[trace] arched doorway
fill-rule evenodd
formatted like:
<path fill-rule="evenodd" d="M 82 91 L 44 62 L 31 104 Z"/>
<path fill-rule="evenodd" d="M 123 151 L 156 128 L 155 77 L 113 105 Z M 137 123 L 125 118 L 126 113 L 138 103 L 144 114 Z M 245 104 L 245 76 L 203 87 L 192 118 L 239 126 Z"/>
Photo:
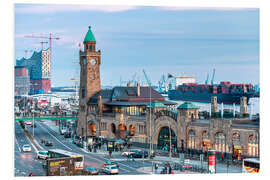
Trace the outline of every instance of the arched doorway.
<path fill-rule="evenodd" d="M 116 135 L 116 127 L 114 123 L 112 123 L 111 126 L 111 131 L 113 135 Z"/>
<path fill-rule="evenodd" d="M 134 136 L 135 134 L 135 126 L 134 125 L 130 125 L 129 128 L 129 134 L 130 136 Z"/>
<path fill-rule="evenodd" d="M 241 160 L 242 148 L 240 140 L 240 136 L 239 133 L 234 133 L 232 137 L 232 149 L 233 147 L 232 151 L 233 157 L 234 158 L 238 160 Z"/>
<path fill-rule="evenodd" d="M 118 128 L 119 132 L 119 137 L 120 139 L 124 139 L 126 136 L 126 131 L 127 129 L 125 125 L 123 124 L 119 124 Z"/>
<path fill-rule="evenodd" d="M 159 133 L 158 136 L 158 146 L 157 144 L 158 149 L 160 149 L 168 151 L 170 150 L 170 142 L 171 144 L 172 150 L 175 150 L 177 147 L 177 138 L 173 130 L 171 129 L 167 126 L 161 128 Z"/>
<path fill-rule="evenodd" d="M 96 136 L 96 128 L 94 123 L 90 123 L 89 125 L 88 123 L 88 135 L 91 136 Z"/>

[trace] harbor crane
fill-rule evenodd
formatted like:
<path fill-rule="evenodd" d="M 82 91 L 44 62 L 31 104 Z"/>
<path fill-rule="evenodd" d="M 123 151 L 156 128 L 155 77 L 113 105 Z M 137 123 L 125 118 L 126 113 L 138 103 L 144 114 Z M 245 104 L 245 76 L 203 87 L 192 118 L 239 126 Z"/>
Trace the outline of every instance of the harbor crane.
<path fill-rule="evenodd" d="M 215 71 L 215 69 L 213 69 L 213 73 L 211 82 L 212 86 L 214 83 Z"/>
<path fill-rule="evenodd" d="M 205 83 L 206 84 L 208 84 L 209 74 L 210 73 L 207 73 L 207 77 Z"/>
<path fill-rule="evenodd" d="M 149 86 L 150 88 L 151 86 L 151 82 L 148 77 L 144 69 L 143 70 L 143 71 L 146 81 Z"/>

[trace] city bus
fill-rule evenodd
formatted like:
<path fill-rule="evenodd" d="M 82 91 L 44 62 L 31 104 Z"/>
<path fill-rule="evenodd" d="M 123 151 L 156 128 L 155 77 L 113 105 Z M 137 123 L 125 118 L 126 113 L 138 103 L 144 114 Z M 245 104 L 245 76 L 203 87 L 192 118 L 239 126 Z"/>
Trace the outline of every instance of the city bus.
<path fill-rule="evenodd" d="M 242 165 L 242 172 L 245 173 L 259 173 L 260 167 L 260 163 L 258 158 L 246 158 L 248 159 L 244 159 Z"/>
<path fill-rule="evenodd" d="M 80 154 L 72 152 L 67 151 L 60 149 L 49 149 L 48 152 L 48 157 L 49 159 L 60 158 L 64 158 L 68 157 L 73 159 L 74 165 L 74 169 L 77 170 L 83 170 L 84 166 L 84 156 Z"/>

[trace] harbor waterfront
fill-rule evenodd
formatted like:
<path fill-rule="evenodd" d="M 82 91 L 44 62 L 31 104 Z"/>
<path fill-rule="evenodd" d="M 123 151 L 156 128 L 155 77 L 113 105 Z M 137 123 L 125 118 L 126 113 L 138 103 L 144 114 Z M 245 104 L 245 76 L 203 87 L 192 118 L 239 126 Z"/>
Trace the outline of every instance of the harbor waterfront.
<path fill-rule="evenodd" d="M 260 113 L 260 103 L 259 98 L 250 98 L 248 106 L 250 109 L 252 105 L 252 115 L 255 115 Z M 194 104 L 199 107 L 200 111 L 207 111 L 209 112 L 211 105 L 211 103 L 205 103 L 195 102 L 191 102 Z M 224 109 L 227 109 L 232 111 L 234 107 L 233 108 L 233 104 L 224 104 Z M 181 100 L 177 101 L 171 100 L 172 101 L 176 103 L 178 104 L 176 105 L 179 105 L 185 102 L 186 101 L 179 101 Z M 235 110 L 239 112 L 240 112 L 240 105 L 238 104 L 239 105 L 235 105 Z M 218 104 L 220 108 L 221 108 L 221 104 Z M 165 98 L 168 100 L 170 100 L 167 97 Z"/>

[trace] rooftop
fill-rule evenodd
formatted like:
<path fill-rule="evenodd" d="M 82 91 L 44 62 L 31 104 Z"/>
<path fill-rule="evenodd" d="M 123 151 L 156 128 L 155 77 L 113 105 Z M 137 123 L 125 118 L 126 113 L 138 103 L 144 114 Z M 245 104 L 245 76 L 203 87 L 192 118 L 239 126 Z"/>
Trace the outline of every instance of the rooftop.
<path fill-rule="evenodd" d="M 178 106 L 177 109 L 200 109 L 198 107 L 190 102 L 184 102 L 184 103 Z"/>
<path fill-rule="evenodd" d="M 91 30 L 91 26 L 89 26 L 89 29 L 85 37 L 83 42 L 95 42 L 96 41 L 94 36 Z"/>

